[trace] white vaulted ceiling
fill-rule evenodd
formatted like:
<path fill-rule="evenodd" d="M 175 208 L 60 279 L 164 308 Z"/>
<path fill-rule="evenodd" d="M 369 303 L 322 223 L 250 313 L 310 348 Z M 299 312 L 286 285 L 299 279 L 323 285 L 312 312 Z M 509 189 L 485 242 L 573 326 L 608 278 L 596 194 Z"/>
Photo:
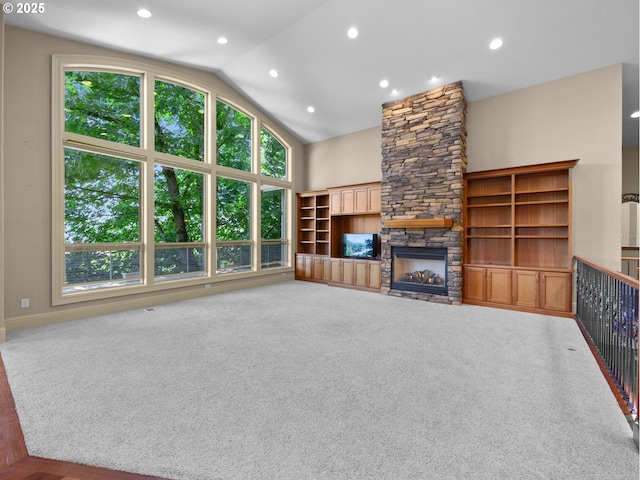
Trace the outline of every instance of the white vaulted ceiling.
<path fill-rule="evenodd" d="M 638 120 L 629 117 L 638 108 L 639 9 L 637 0 L 360 0 L 53 0 L 44 2 L 44 13 L 4 14 L 6 24 L 161 59 L 214 72 L 269 113 L 305 143 L 317 141 L 379 125 L 383 103 L 418 93 L 442 84 L 462 80 L 466 98 L 472 101 L 615 64 L 623 63 L 623 145 L 638 145 Z M 504 45 L 498 50 L 489 49 L 490 40 L 501 37 Z M 151 18 L 140 18 L 135 11 L 144 7 L 151 11 Z M 346 35 L 349 27 L 357 27 L 360 36 L 352 40 Z M 224 46 L 216 41 L 222 35 L 229 40 Z M 386 89 L 378 85 L 384 78 L 390 83 Z M 279 72 L 275 79 L 269 73 L 273 68 Z M 316 113 L 306 111 L 311 104 Z"/>

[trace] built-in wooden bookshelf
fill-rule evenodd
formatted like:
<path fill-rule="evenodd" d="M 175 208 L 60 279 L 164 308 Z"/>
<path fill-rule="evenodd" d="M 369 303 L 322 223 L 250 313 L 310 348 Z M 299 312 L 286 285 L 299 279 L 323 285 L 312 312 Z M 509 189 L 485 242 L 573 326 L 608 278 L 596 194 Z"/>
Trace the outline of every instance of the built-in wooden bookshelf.
<path fill-rule="evenodd" d="M 342 237 L 344 233 L 380 233 L 381 229 L 380 199 L 381 191 L 380 182 L 369 183 L 332 188 L 328 190 L 304 192 L 298 194 L 298 209 L 296 269 L 296 278 L 306 280 L 369 290 L 379 290 L 381 286 L 380 259 L 364 259 L 342 258 Z"/>
<path fill-rule="evenodd" d="M 571 310 L 571 181 L 570 172 L 578 160 L 468 173 L 465 177 L 465 250 L 463 300 L 467 303 L 490 304 L 554 314 L 569 314 Z"/>
<path fill-rule="evenodd" d="M 301 253 L 321 255 L 329 255 L 330 251 L 331 229 L 331 222 L 329 212 L 329 195 L 327 191 L 321 191 L 317 192 L 306 192 L 298 194 L 298 246 L 297 251 Z"/>

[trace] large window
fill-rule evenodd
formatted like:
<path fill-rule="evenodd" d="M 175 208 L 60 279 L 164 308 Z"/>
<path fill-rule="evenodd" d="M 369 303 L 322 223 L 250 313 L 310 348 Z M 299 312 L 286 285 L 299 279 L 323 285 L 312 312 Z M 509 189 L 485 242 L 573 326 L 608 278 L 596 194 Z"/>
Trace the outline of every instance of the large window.
<path fill-rule="evenodd" d="M 64 169 L 65 216 L 64 220 L 65 260 L 65 292 L 73 292 L 81 285 L 88 287 L 123 285 L 128 277 L 130 282 L 139 283 L 140 259 L 140 178 L 140 163 L 135 161 L 66 148 L 65 152 Z"/>
<path fill-rule="evenodd" d="M 170 72 L 150 69 L 128 62 L 96 66 L 87 58 L 56 56 L 54 60 L 54 108 L 53 263 L 54 303 L 133 293 L 150 289 L 220 281 L 231 276 L 255 275 L 274 268 L 291 268 L 289 231 L 292 190 L 289 147 L 250 112 L 217 97 L 212 87 L 196 84 Z"/>
<path fill-rule="evenodd" d="M 286 266 L 288 264 L 287 245 L 287 218 L 285 214 L 288 201 L 287 197 L 288 193 L 286 188 L 263 185 L 261 189 L 261 239 L 262 243 L 261 254 L 261 264 L 262 268 L 269 268 Z"/>
<path fill-rule="evenodd" d="M 288 197 L 290 189 L 266 183 L 261 185 L 261 262 L 262 268 L 270 268 L 286 266 L 289 262 L 287 243 L 287 223 L 286 206 L 289 202 Z M 288 172 L 287 149 L 284 144 L 263 127 L 260 132 L 260 171 L 262 175 L 280 179 L 286 179 Z"/>
<path fill-rule="evenodd" d="M 169 280 L 173 278 L 205 275 L 207 271 L 206 262 L 204 211 L 205 192 L 204 191 L 205 175 L 190 171 L 156 164 L 155 171 L 154 230 L 155 246 L 154 273 L 156 281 Z"/>
<path fill-rule="evenodd" d="M 252 269 L 251 226 L 251 195 L 252 185 L 247 181 L 218 177 L 217 182 L 217 233 L 216 237 L 217 245 L 217 268 L 219 273 L 230 273 Z"/>

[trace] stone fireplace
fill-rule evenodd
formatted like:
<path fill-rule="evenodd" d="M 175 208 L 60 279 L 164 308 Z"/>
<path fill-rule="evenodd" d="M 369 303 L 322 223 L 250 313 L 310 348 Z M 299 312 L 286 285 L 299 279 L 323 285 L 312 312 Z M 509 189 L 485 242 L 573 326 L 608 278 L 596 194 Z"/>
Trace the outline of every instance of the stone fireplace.
<path fill-rule="evenodd" d="M 463 176 L 466 170 L 466 105 L 461 82 L 456 82 L 395 102 L 383 105 L 382 134 L 382 189 L 381 193 L 382 229 L 381 241 L 382 293 L 442 303 L 461 304 L 463 239 Z M 415 255 L 408 261 L 407 252 Z"/>

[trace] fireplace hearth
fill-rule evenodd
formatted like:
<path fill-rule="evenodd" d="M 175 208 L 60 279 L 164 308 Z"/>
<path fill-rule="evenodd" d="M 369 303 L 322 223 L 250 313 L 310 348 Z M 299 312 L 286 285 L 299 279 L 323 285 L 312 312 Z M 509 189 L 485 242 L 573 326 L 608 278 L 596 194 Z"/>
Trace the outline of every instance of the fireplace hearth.
<path fill-rule="evenodd" d="M 392 277 L 391 288 L 396 290 L 420 292 L 441 295 L 447 295 L 447 248 L 419 247 L 392 247 Z"/>

